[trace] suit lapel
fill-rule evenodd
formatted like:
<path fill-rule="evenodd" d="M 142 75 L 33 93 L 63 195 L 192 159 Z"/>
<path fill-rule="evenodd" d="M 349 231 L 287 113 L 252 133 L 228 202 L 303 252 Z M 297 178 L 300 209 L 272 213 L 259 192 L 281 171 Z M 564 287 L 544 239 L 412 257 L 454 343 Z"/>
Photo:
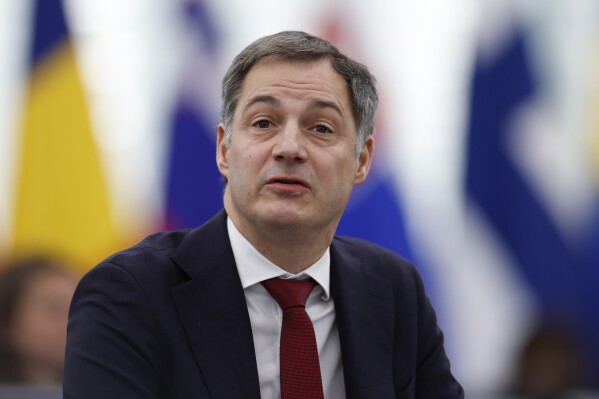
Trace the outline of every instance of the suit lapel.
<path fill-rule="evenodd" d="M 191 232 L 179 246 L 172 258 L 190 278 L 187 282 L 173 288 L 171 293 L 203 378 L 213 398 L 260 398 L 260 391 L 251 326 L 244 294 L 234 260 L 226 227 L 226 215 L 223 211 L 203 226 Z M 392 353 L 394 340 L 394 302 L 390 282 L 367 272 L 367 261 L 350 254 L 337 239 L 331 247 L 331 292 L 334 299 L 343 363 L 347 399 L 394 397 Z"/>
<path fill-rule="evenodd" d="M 374 276 L 366 272 L 367 260 L 358 258 L 345 251 L 342 243 L 335 240 L 331 248 L 331 291 L 334 301 L 340 340 L 347 399 L 368 398 L 388 398 L 395 397 L 393 381 L 393 366 L 392 362 L 394 327 L 393 295 L 389 281 Z"/>
<path fill-rule="evenodd" d="M 226 227 L 226 215 L 223 211 L 205 225 L 189 233 L 188 237 L 182 242 L 172 258 L 190 277 L 189 281 L 172 289 L 171 293 L 205 383 L 213 398 L 260 398 L 259 382 L 250 321 L 243 290 L 235 264 Z"/>

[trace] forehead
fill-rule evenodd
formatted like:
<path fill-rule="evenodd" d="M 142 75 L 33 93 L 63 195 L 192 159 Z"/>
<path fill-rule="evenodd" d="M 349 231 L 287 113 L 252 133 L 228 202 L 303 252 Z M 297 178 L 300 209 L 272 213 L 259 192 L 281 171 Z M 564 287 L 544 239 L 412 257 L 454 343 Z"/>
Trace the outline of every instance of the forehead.
<path fill-rule="evenodd" d="M 241 105 L 253 96 L 276 92 L 301 99 L 309 99 L 313 97 L 321 97 L 339 102 L 344 111 L 351 115 L 351 105 L 348 83 L 333 67 L 329 58 L 324 58 L 312 61 L 303 61 L 282 59 L 270 57 L 265 57 L 252 66 L 244 80 L 240 95 Z"/>

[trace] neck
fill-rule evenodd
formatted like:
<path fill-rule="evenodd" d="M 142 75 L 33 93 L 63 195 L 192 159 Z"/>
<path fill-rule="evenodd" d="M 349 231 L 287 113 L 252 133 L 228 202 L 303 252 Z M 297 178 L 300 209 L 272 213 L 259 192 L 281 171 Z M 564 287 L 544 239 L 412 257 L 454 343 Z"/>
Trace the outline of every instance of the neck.
<path fill-rule="evenodd" d="M 293 274 L 297 274 L 305 270 L 314 264 L 322 257 L 329 246 L 332 239 L 316 239 L 315 237 L 303 239 L 296 235 L 291 239 L 285 239 L 283 234 L 278 234 L 274 235 L 269 238 L 263 237 L 255 237 L 250 234 L 246 234 L 240 230 L 241 234 L 264 256 L 272 262 L 286 271 Z"/>
<path fill-rule="evenodd" d="M 227 209 L 228 214 L 238 230 L 262 255 L 279 267 L 292 274 L 297 274 L 305 270 L 315 263 L 322 257 L 332 241 L 336 226 L 313 229 L 307 232 L 292 227 L 286 228 L 266 225 L 254 226 L 241 218 L 235 212 L 231 212 Z"/>

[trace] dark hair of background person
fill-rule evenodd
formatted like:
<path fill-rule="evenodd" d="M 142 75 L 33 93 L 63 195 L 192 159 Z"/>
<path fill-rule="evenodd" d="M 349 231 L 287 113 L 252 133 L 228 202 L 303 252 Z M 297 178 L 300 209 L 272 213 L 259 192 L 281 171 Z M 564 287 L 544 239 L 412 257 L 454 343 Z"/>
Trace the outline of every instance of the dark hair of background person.
<path fill-rule="evenodd" d="M 37 279 L 58 275 L 72 281 L 74 288 L 75 278 L 69 274 L 59 261 L 43 256 L 35 256 L 8 262 L 0 267 L 0 384 L 30 384 L 25 372 L 23 359 L 17 352 L 11 339 L 11 329 L 19 313 L 25 304 L 27 295 L 31 295 L 30 289 Z M 57 370 L 57 379 L 61 376 L 63 370 Z M 60 383 L 59 378 L 55 383 Z"/>
<path fill-rule="evenodd" d="M 574 323 L 563 320 L 559 322 L 553 320 L 549 322 L 543 322 L 534 329 L 523 345 L 515 370 L 514 379 L 509 393 L 518 397 L 530 399 L 551 399 L 570 398 L 576 392 L 594 392 L 593 397 L 597 397 L 597 367 L 584 349 L 587 345 L 587 339 L 576 332 L 584 330 L 583 328 L 575 328 Z"/>

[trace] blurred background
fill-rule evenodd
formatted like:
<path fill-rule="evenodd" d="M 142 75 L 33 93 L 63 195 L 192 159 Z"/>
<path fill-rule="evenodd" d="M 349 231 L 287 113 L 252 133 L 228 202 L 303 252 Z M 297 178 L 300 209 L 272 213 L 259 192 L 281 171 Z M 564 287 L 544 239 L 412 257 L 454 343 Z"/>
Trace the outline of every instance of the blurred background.
<path fill-rule="evenodd" d="M 220 119 L 220 82 L 233 56 L 256 38 L 282 30 L 303 30 L 329 39 L 345 53 L 368 65 L 378 79 L 381 97 L 376 138 L 375 166 L 367 182 L 355 190 L 338 232 L 370 239 L 401 254 L 417 264 L 438 314 L 454 372 L 471 398 L 517 396 L 547 398 L 554 392 L 589 393 L 597 388 L 599 353 L 599 2 L 595 0 L 456 0 L 452 1 L 228 0 L 11 0 L 0 2 L 0 260 L 7 265 L 15 259 L 36 255 L 62 260 L 65 269 L 79 277 L 109 254 L 132 244 L 153 231 L 199 226 L 222 207 L 222 187 L 215 163 L 215 132 Z"/>

